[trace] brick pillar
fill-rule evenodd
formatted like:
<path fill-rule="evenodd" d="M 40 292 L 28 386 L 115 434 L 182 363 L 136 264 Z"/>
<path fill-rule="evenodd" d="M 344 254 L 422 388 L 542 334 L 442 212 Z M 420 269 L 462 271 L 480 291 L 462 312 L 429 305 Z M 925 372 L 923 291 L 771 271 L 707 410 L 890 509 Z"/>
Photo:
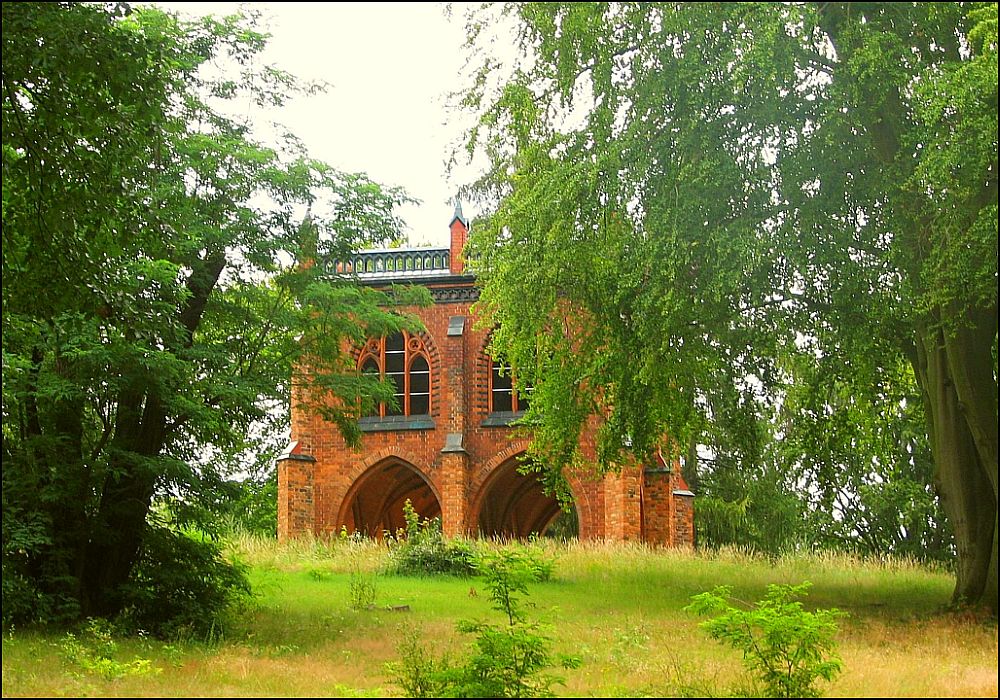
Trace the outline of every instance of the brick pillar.
<path fill-rule="evenodd" d="M 674 504 L 673 535 L 672 546 L 686 548 L 693 548 L 695 535 L 694 524 L 694 493 L 686 489 L 678 489 L 671 492 Z"/>
<path fill-rule="evenodd" d="M 441 491 L 442 528 L 445 535 L 451 537 L 464 535 L 467 531 L 467 518 L 468 492 L 467 488 L 469 455 L 459 443 L 453 446 L 446 445 L 441 457 L 439 482 Z"/>
<path fill-rule="evenodd" d="M 643 484 L 641 468 L 635 467 L 627 467 L 622 470 L 622 495 L 623 515 L 621 539 L 625 541 L 640 541 L 642 530 L 642 516 L 641 512 Z"/>
<path fill-rule="evenodd" d="M 605 507 L 604 538 L 617 541 L 636 541 L 641 539 L 641 495 L 642 491 L 641 474 L 635 467 L 626 467 L 618 474 L 609 474 L 604 477 Z"/>
<path fill-rule="evenodd" d="M 278 481 L 278 541 L 282 542 L 307 533 L 313 533 L 315 529 L 315 515 L 313 485 L 313 473 L 316 459 L 308 455 L 296 454 L 290 451 L 277 459 Z"/>
<path fill-rule="evenodd" d="M 643 536 L 645 542 L 654 545 L 670 545 L 674 525 L 672 517 L 673 497 L 672 493 L 673 487 L 670 470 L 662 467 L 646 467 L 643 473 L 644 484 L 642 509 L 643 515 Z"/>
<path fill-rule="evenodd" d="M 464 316 L 450 316 L 443 348 L 443 366 L 445 375 L 442 387 L 448 411 L 445 417 L 446 441 L 441 454 L 439 483 L 442 513 L 442 528 L 445 535 L 456 536 L 466 534 L 468 513 L 469 456 L 465 448 L 466 432 L 466 410 L 469 401 L 465 367 L 467 334 L 465 332 L 468 319 Z M 454 249 L 456 225 L 464 227 L 459 206 L 452 224 L 452 240 Z M 452 258 L 453 267 L 456 260 L 453 249 Z"/>

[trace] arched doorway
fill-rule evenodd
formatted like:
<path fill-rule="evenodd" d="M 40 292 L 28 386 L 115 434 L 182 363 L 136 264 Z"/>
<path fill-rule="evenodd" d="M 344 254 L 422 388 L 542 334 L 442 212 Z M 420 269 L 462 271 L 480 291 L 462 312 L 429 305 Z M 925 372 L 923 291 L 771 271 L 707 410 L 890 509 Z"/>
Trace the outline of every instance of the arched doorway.
<path fill-rule="evenodd" d="M 562 510 L 556 498 L 545 494 L 536 473 L 523 474 L 518 469 L 523 463 L 515 457 L 505 461 L 491 474 L 484 484 L 478 503 L 478 533 L 485 537 L 527 538 L 533 534 L 541 536 L 549 534 L 564 538 L 578 536 L 579 529 L 578 518 L 575 507 L 568 513 Z"/>
<path fill-rule="evenodd" d="M 349 492 L 342 510 L 341 522 L 350 533 L 358 532 L 370 537 L 380 538 L 386 533 L 394 533 L 405 526 L 403 511 L 405 502 L 409 500 L 417 513 L 423 518 L 433 519 L 441 516 L 441 508 L 439 500 L 431 485 L 413 465 L 398 459 L 388 459 L 372 467 L 357 480 Z"/>

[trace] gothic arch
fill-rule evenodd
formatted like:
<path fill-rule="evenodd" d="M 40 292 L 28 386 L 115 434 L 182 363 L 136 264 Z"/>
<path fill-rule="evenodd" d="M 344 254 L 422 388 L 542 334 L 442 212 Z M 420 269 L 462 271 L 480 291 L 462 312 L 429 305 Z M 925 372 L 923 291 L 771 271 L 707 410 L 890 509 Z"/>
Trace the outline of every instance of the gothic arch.
<path fill-rule="evenodd" d="M 477 494 L 472 504 L 474 513 L 478 505 L 478 501 L 481 496 L 483 484 L 499 466 L 516 456 L 525 453 L 531 441 L 525 438 L 513 440 L 502 450 L 487 461 L 472 477 L 470 485 L 470 493 Z"/>
<path fill-rule="evenodd" d="M 523 455 L 527 441 L 518 441 L 496 455 L 475 475 L 474 498 L 470 512 L 470 527 L 473 533 L 489 537 L 494 536 L 524 538 L 534 533 L 541 534 L 563 513 L 556 499 L 543 493 L 541 484 L 534 474 L 523 475 L 518 472 L 519 457 Z M 577 509 L 582 506 L 577 500 L 577 489 L 571 483 L 570 490 Z M 583 521 L 578 512 L 576 526 Z"/>
<path fill-rule="evenodd" d="M 408 499 L 421 517 L 432 518 L 441 516 L 441 499 L 438 491 L 432 480 L 424 471 L 417 467 L 411 455 L 395 449 L 384 449 L 371 455 L 349 472 L 350 486 L 342 502 L 337 522 L 338 530 L 342 525 L 349 532 L 360 532 L 371 537 L 380 537 L 387 532 L 392 533 L 405 526 L 403 515 L 404 504 Z"/>

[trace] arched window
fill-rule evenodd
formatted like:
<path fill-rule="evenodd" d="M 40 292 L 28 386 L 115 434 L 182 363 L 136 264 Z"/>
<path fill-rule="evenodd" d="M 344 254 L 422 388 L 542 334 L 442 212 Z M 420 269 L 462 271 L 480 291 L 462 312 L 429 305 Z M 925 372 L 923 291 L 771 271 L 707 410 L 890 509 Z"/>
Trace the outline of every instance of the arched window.
<path fill-rule="evenodd" d="M 427 352 L 421 339 L 417 336 L 402 332 L 369 341 L 359 360 L 358 368 L 361 372 L 375 374 L 393 383 L 396 406 L 382 402 L 368 415 L 372 417 L 399 416 L 424 416 L 430 414 L 430 370 Z"/>
<path fill-rule="evenodd" d="M 490 377 L 490 413 L 505 412 L 522 412 L 528 409 L 530 397 L 531 387 L 524 388 L 520 393 L 513 388 L 511 365 L 492 359 Z"/>

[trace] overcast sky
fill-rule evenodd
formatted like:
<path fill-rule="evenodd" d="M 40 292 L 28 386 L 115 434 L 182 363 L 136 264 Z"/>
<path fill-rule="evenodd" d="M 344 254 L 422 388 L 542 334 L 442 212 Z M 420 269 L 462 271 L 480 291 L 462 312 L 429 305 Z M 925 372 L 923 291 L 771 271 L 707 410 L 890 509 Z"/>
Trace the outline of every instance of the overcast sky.
<path fill-rule="evenodd" d="M 272 35 L 264 60 L 307 80 L 323 80 L 331 85 L 325 94 L 297 98 L 280 111 L 279 120 L 306 143 L 311 155 L 342 170 L 366 172 L 374 181 L 402 186 L 423 204 L 404 207 L 400 212 L 409 225 L 408 236 L 412 244 L 446 245 L 457 183 L 446 177 L 445 162 L 461 128 L 449 114 L 447 92 L 458 87 L 464 37 L 459 11 L 453 19 L 446 18 L 441 3 L 251 3 L 263 13 L 264 26 Z M 183 13 L 228 14 L 239 8 L 239 3 L 163 2 L 155 4 Z M 472 179 L 468 172 L 456 174 L 461 181 Z M 471 205 L 464 204 L 466 216 L 476 213 Z"/>

